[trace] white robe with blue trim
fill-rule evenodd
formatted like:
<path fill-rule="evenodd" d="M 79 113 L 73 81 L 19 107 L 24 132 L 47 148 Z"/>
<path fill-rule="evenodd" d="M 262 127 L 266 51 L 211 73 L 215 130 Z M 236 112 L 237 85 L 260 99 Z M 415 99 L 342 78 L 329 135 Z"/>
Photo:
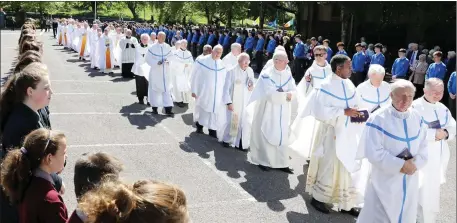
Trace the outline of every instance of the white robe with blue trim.
<path fill-rule="evenodd" d="M 299 154 L 302 158 L 307 158 L 311 157 L 311 151 L 312 141 L 314 137 L 313 133 L 315 132 L 317 125 L 316 120 L 313 116 L 309 115 L 297 115 L 292 125 L 293 139 L 293 143 L 291 146 L 292 149 Z M 311 97 L 306 98 L 311 93 L 313 89 L 319 89 L 323 83 L 331 78 L 333 74 L 330 65 L 326 61 L 326 65 L 323 67 L 319 66 L 315 60 L 309 69 L 305 72 L 305 76 L 312 75 L 311 82 L 307 82 L 304 77 L 297 86 L 297 93 L 298 105 L 297 114 L 304 114 L 306 106 Z"/>
<path fill-rule="evenodd" d="M 171 52 L 171 48 L 168 44 L 164 43 L 160 44 L 158 43 L 149 47 L 148 51 L 145 57 L 145 61 L 151 68 L 149 74 L 149 90 L 154 92 L 161 93 L 167 92 L 171 93 L 172 86 L 170 71 L 170 64 L 165 62 L 167 59 L 169 62 L 172 55 Z M 163 63 L 158 65 L 159 61 Z"/>
<path fill-rule="evenodd" d="M 426 223 L 432 222 L 436 222 L 435 215 L 439 213 L 440 209 L 440 185 L 446 182 L 446 171 L 450 156 L 448 141 L 456 137 L 456 123 L 450 112 L 446 106 L 439 102 L 432 104 L 428 102 L 422 97 L 415 100 L 412 105 L 420 114 L 426 126 L 434 121 L 439 120 L 441 128 L 447 130 L 449 134 L 448 140 L 444 139 L 439 141 L 435 141 L 436 129 L 428 127 L 427 129 L 428 153 L 428 163 L 419 172 L 419 181 L 420 195 L 419 204 L 421 205 L 423 213 L 421 213 Z"/>
<path fill-rule="evenodd" d="M 382 81 L 380 86 L 377 88 L 373 86 L 369 80 L 368 80 L 357 86 L 357 91 L 361 99 L 359 104 L 359 108 L 368 110 L 368 112 L 372 111 L 378 107 L 378 105 L 381 107 L 385 107 L 391 105 L 391 100 L 390 95 L 391 89 L 390 85 L 386 82 Z"/>
<path fill-rule="evenodd" d="M 254 111 L 250 143 L 250 151 L 247 156 L 250 162 L 257 165 L 261 165 L 273 168 L 280 168 L 289 167 L 289 144 L 291 113 L 291 101 L 286 101 L 287 93 L 292 93 L 292 99 L 295 98 L 296 87 L 295 82 L 289 69 L 278 71 L 274 66 L 265 70 L 261 73 L 254 89 L 251 95 L 248 105 L 247 110 L 252 109 L 249 107 L 254 106 Z M 281 88 L 283 92 L 277 90 Z"/>
<path fill-rule="evenodd" d="M 358 150 L 359 135 L 356 130 L 364 124 L 358 123 L 351 123 L 350 118 L 344 114 L 344 110 L 348 108 L 356 108 L 360 100 L 355 88 L 350 79 L 343 79 L 334 73 L 331 78 L 323 82 L 320 89 L 313 89 L 308 97 L 308 104 L 304 104 L 304 111 L 301 116 L 311 115 L 317 120 L 317 124 L 313 133 L 313 140 L 311 144 L 312 152 L 307 175 L 306 190 L 312 197 L 321 202 L 326 203 L 335 203 L 339 209 L 348 211 L 352 208 L 361 206 L 365 189 L 367 174 L 367 162 L 358 162 L 356 158 Z"/>
<path fill-rule="evenodd" d="M 357 222 L 362 223 L 372 222 L 381 223 L 416 223 L 419 195 L 419 174 L 417 171 L 412 175 L 406 175 L 400 172 L 404 164 L 404 160 L 396 157 L 405 149 L 408 149 L 414 158 L 414 162 L 418 170 L 422 169 L 425 165 L 428 157 L 427 146 L 427 132 L 426 125 L 422 123 L 422 116 L 414 109 L 410 108 L 405 112 L 399 112 L 392 106 L 383 108 L 368 119 L 361 141 L 358 157 L 366 157 L 371 164 L 371 171 L 367 186 L 365 195 L 364 206 L 358 218 Z"/>
<path fill-rule="evenodd" d="M 191 92 L 197 96 L 193 115 L 194 121 L 205 127 L 213 130 L 217 130 L 218 136 L 223 133 L 222 128 L 226 121 L 224 109 L 226 109 L 226 106 L 223 101 L 224 94 L 229 94 L 224 89 L 227 71 L 224 64 L 221 59 L 214 60 L 211 55 L 207 55 L 195 62 L 191 77 Z"/>
<path fill-rule="evenodd" d="M 225 56 L 222 60 L 224 63 L 227 70 L 231 70 L 238 65 L 238 61 L 237 56 L 233 55 L 231 52 Z"/>

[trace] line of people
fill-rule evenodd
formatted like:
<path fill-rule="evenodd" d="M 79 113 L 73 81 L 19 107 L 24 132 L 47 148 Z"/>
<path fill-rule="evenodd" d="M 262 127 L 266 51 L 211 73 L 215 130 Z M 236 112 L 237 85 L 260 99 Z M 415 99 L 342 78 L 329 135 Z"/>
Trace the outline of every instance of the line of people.
<path fill-rule="evenodd" d="M 91 153 L 79 158 L 76 162 L 74 170 L 74 187 L 78 205 L 69 218 L 68 211 L 61 196 L 65 196 L 65 187 L 59 174 L 64 171 L 67 159 L 67 137 L 64 133 L 51 129 L 51 123 L 49 117 L 50 111 L 48 107 L 52 94 L 52 90 L 47 67 L 42 61 L 43 46 L 37 39 L 35 26 L 28 20 L 22 28 L 19 44 L 19 55 L 17 63 L 2 92 L 0 99 L 0 104 L 2 108 L 0 115 L 2 144 L 0 178 L 1 185 L 0 196 L 0 222 L 5 223 L 30 223 L 47 222 L 52 223 L 113 222 L 164 222 L 185 223 L 190 222 L 185 194 L 179 187 L 166 183 L 147 179 L 137 181 L 132 184 L 121 179 L 119 175 L 123 169 L 122 163 L 116 158 L 104 152 Z"/>

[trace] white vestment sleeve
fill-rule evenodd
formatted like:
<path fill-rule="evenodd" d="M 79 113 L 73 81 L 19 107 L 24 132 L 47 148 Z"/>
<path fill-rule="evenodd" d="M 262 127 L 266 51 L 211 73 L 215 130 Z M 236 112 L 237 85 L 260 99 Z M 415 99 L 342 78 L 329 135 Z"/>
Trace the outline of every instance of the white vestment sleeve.
<path fill-rule="evenodd" d="M 224 85 L 223 96 L 223 103 L 226 104 L 232 103 L 232 99 L 230 91 L 231 92 L 233 92 L 233 81 L 235 74 L 235 70 L 232 70 L 228 72 L 227 71 L 225 83 Z"/>
<path fill-rule="evenodd" d="M 427 161 L 428 155 L 428 150 L 427 145 L 428 147 L 427 134 L 428 134 L 426 130 L 427 127 L 428 126 L 423 124 L 422 127 L 420 135 L 419 140 L 421 140 L 419 147 L 418 153 L 414 157 L 414 162 L 416 166 L 417 169 L 420 169 L 424 167 Z"/>
<path fill-rule="evenodd" d="M 374 128 L 366 126 L 364 130 L 364 139 L 366 140 L 359 142 L 364 144 L 364 154 L 371 164 L 381 169 L 387 173 L 393 173 L 391 174 L 399 173 L 404 164 L 405 161 L 393 155 L 388 151 L 384 149 L 382 144 L 383 134 L 382 132 Z"/>
<path fill-rule="evenodd" d="M 145 57 L 145 60 L 149 66 L 153 66 L 158 64 L 159 60 L 160 61 L 162 60 L 158 58 L 158 57 L 154 55 L 150 52 L 151 50 L 152 49 L 148 49 L 148 51 Z"/>
<path fill-rule="evenodd" d="M 126 48 L 125 49 L 126 46 L 125 39 L 122 39 L 119 44 L 120 46 L 121 51 L 123 52 Z"/>
<path fill-rule="evenodd" d="M 202 67 L 199 64 L 195 63 L 192 70 L 191 79 L 191 89 L 192 93 L 194 93 L 198 98 L 199 94 L 199 85 L 198 87 L 200 73 L 201 71 L 200 67 Z"/>
<path fill-rule="evenodd" d="M 315 118 L 319 120 L 324 121 L 330 120 L 338 117 L 344 115 L 344 109 L 330 106 L 325 103 L 329 100 L 326 100 L 326 94 L 319 90 L 316 93 L 316 102 L 313 111 L 313 115 L 315 115 Z"/>
<path fill-rule="evenodd" d="M 436 129 L 428 129 L 427 127 L 426 131 L 427 133 L 426 140 L 434 142 L 435 140 L 436 133 Z"/>
<path fill-rule="evenodd" d="M 447 115 L 449 118 L 449 123 L 445 128 L 448 132 L 448 141 L 454 139 L 456 135 L 456 122 L 454 118 L 452 116 L 449 110 L 447 110 Z"/>

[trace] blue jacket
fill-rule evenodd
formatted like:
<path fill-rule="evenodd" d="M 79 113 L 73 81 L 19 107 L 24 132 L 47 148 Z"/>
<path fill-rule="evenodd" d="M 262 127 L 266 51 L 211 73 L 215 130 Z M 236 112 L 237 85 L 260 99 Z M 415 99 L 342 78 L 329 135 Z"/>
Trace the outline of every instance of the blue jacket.
<path fill-rule="evenodd" d="M 198 44 L 200 45 L 204 45 L 205 43 L 205 34 L 202 34 L 199 39 Z"/>
<path fill-rule="evenodd" d="M 221 34 L 219 37 L 218 44 L 222 45 L 224 41 L 225 37 L 224 34 Z"/>
<path fill-rule="evenodd" d="M 397 58 L 394 62 L 392 68 L 392 75 L 394 75 L 398 77 L 402 77 L 406 76 L 408 71 L 409 65 L 409 61 L 406 57 L 404 58 Z"/>
<path fill-rule="evenodd" d="M 293 53 L 293 56 L 299 59 L 304 59 L 306 54 L 305 51 L 305 46 L 303 42 L 298 42 L 300 43 L 296 43 L 295 46 Z"/>
<path fill-rule="evenodd" d="M 274 53 L 274 51 L 276 47 L 276 42 L 273 38 L 272 40 L 270 40 L 267 46 L 267 52 L 270 53 Z"/>
<path fill-rule="evenodd" d="M 244 47 L 245 50 L 252 49 L 253 49 L 254 43 L 254 38 L 252 37 L 248 37 L 245 42 Z"/>
<path fill-rule="evenodd" d="M 263 48 L 265 40 L 266 39 L 261 38 L 263 39 L 259 39 L 257 42 L 255 50 L 261 52 L 263 52 Z"/>
<path fill-rule="evenodd" d="M 209 35 L 208 39 L 207 44 L 210 44 L 210 46 L 213 42 L 215 38 L 215 34 L 210 34 L 212 35 Z"/>
<path fill-rule="evenodd" d="M 454 71 L 451 75 L 449 80 L 448 83 L 448 92 L 454 95 L 456 95 L 456 72 Z"/>
<path fill-rule="evenodd" d="M 364 72 L 364 67 L 366 59 L 366 55 L 362 52 L 357 52 L 357 53 L 353 55 L 352 62 L 352 67 L 353 71 L 358 72 Z"/>
<path fill-rule="evenodd" d="M 243 44 L 243 38 L 240 36 L 236 38 L 236 43 Z"/>
<path fill-rule="evenodd" d="M 376 54 L 372 55 L 371 60 L 370 66 L 372 64 L 378 64 L 382 66 L 384 66 L 385 58 L 383 54 L 381 52 L 380 54 Z"/>
<path fill-rule="evenodd" d="M 445 76 L 447 69 L 445 64 L 441 62 L 442 63 L 438 63 L 440 64 L 434 63 L 430 64 L 428 69 L 426 73 L 426 79 L 435 77 L 440 79 L 443 80 Z"/>
<path fill-rule="evenodd" d="M 228 36 L 225 36 L 223 43 L 224 48 L 225 47 L 229 47 L 230 45 L 230 35 L 226 35 Z"/>
<path fill-rule="evenodd" d="M 195 33 L 192 38 L 192 42 L 191 40 L 192 43 L 197 43 L 199 39 L 200 35 L 197 33 Z"/>
<path fill-rule="evenodd" d="M 190 43 L 191 43 L 192 38 L 193 34 L 194 33 L 189 33 L 187 36 L 187 42 Z"/>
<path fill-rule="evenodd" d="M 344 50 L 343 51 L 339 51 L 334 55 L 342 54 L 348 56 L 347 52 Z"/>
<path fill-rule="evenodd" d="M 326 59 L 329 64 L 331 60 L 331 59 L 333 55 L 333 52 L 331 48 L 329 47 L 327 47 L 327 59 Z"/>

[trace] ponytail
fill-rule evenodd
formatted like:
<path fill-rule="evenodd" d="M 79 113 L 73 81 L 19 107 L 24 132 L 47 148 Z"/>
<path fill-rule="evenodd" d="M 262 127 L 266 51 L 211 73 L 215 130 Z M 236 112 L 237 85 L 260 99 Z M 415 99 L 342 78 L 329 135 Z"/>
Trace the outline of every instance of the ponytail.
<path fill-rule="evenodd" d="M 0 111 L 0 135 L 2 135 L 6 122 L 16 102 L 15 97 L 16 99 L 16 91 L 15 84 L 17 75 L 14 74 L 10 76 L 5 84 L 4 90 L 0 96 L 0 107 L 2 108 Z"/>
<path fill-rule="evenodd" d="M 3 187 L 7 196 L 10 198 L 11 203 L 16 204 L 20 203 L 29 184 L 32 176 L 32 171 L 39 167 L 43 158 L 50 154 L 55 155 L 58 149 L 60 143 L 66 136 L 62 133 L 53 131 L 43 128 L 32 131 L 26 136 L 24 142 L 24 146 L 20 149 L 15 149 L 8 152 L 1 166 L 0 179 L 0 183 Z"/>

